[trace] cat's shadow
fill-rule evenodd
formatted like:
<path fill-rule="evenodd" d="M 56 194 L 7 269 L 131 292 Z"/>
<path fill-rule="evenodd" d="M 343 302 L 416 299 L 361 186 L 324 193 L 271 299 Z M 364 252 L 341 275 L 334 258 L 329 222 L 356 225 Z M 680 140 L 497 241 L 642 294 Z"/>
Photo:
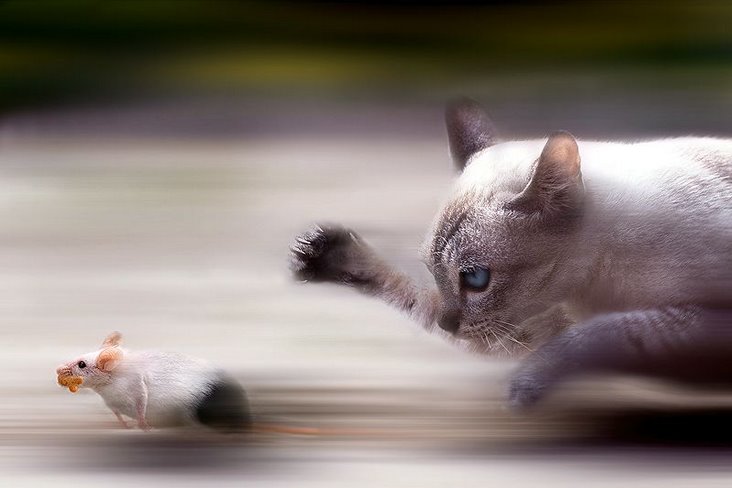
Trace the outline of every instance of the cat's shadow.
<path fill-rule="evenodd" d="M 732 448 L 732 409 L 694 409 L 681 411 L 647 410 L 628 410 L 600 416 L 592 429 L 591 437 L 596 443 L 617 444 L 627 444 L 672 447 L 721 447 Z"/>
<path fill-rule="evenodd" d="M 531 421 L 534 428 L 551 425 L 553 434 L 527 438 L 520 438 L 497 443 L 488 442 L 472 447 L 489 455 L 508 456 L 517 458 L 566 459 L 590 459 L 621 458 L 631 464 L 666 463 L 671 459 L 677 459 L 680 465 L 685 466 L 689 463 L 696 465 L 702 454 L 705 462 L 727 466 L 732 447 L 732 409 L 687 409 L 681 410 L 640 408 L 636 409 L 627 408 L 607 411 L 577 409 L 570 412 L 536 415 Z"/>

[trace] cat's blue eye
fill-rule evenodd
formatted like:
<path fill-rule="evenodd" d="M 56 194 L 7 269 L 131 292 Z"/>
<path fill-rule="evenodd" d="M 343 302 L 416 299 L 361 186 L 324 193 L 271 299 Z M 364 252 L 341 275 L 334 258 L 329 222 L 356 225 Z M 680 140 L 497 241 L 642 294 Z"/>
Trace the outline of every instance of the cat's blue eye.
<path fill-rule="evenodd" d="M 488 287 L 490 280 L 490 270 L 479 267 L 475 267 L 462 271 L 460 273 L 461 286 L 470 291 L 481 291 Z"/>

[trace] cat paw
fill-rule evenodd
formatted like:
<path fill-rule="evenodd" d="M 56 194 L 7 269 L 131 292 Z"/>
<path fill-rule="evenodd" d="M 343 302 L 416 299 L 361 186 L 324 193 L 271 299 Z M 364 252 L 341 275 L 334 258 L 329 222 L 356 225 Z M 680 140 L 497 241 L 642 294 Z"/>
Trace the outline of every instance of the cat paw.
<path fill-rule="evenodd" d="M 538 404 L 543 398 L 547 389 L 547 384 L 540 376 L 523 373 L 514 377 L 511 381 L 508 394 L 508 406 L 510 410 L 517 412 L 527 411 Z"/>
<path fill-rule="evenodd" d="M 356 233 L 346 228 L 338 226 L 317 225 L 310 230 L 298 236 L 290 249 L 290 269 L 297 280 L 307 282 L 321 282 L 325 281 L 351 283 L 358 280 L 355 263 L 362 260 L 368 253 L 366 248 Z"/>

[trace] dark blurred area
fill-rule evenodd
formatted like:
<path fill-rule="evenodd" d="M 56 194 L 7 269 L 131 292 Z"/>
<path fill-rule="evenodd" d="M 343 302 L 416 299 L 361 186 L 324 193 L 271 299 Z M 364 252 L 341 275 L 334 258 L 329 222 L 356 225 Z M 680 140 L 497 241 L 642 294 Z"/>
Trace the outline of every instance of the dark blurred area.
<path fill-rule="evenodd" d="M 121 105 L 142 100 L 200 101 L 190 111 L 202 111 L 204 121 L 181 123 L 180 130 L 234 133 L 232 101 L 238 101 L 239 112 L 258 111 L 246 102 L 271 103 L 273 109 L 259 108 L 262 113 L 291 111 L 288 104 L 333 102 L 395 106 L 438 105 L 451 96 L 467 94 L 482 100 L 511 133 L 548 131 L 577 118 L 580 136 L 687 133 L 722 133 L 731 125 L 729 88 L 732 84 L 732 4 L 723 0 L 699 2 L 568 1 L 562 2 L 253 2 L 189 0 L 104 2 L 87 0 L 47 1 L 8 1 L 0 2 L 0 108 L 5 114 L 51 106 Z M 272 122 L 265 116 L 261 123 L 276 129 L 283 116 Z M 161 115 L 158 130 L 173 123 Z M 218 109 L 203 110 L 218 100 Z"/>

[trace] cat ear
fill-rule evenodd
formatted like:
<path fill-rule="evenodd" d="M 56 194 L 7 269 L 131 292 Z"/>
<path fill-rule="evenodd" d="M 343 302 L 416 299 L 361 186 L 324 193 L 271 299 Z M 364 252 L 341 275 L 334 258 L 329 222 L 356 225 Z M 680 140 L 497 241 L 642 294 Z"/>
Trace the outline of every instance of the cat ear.
<path fill-rule="evenodd" d="M 485 111 L 476 101 L 466 98 L 461 98 L 448 104 L 445 114 L 445 118 L 451 155 L 454 163 L 458 170 L 462 171 L 472 156 L 479 151 L 493 145 L 497 142 L 496 132 L 493 124 Z"/>
<path fill-rule="evenodd" d="M 506 205 L 508 209 L 531 213 L 540 211 L 547 212 L 555 212 L 576 207 L 583 191 L 580 163 L 579 149 L 575 139 L 570 133 L 563 131 L 557 131 L 550 136 L 539 158 L 535 164 L 531 178 L 524 190 Z"/>

